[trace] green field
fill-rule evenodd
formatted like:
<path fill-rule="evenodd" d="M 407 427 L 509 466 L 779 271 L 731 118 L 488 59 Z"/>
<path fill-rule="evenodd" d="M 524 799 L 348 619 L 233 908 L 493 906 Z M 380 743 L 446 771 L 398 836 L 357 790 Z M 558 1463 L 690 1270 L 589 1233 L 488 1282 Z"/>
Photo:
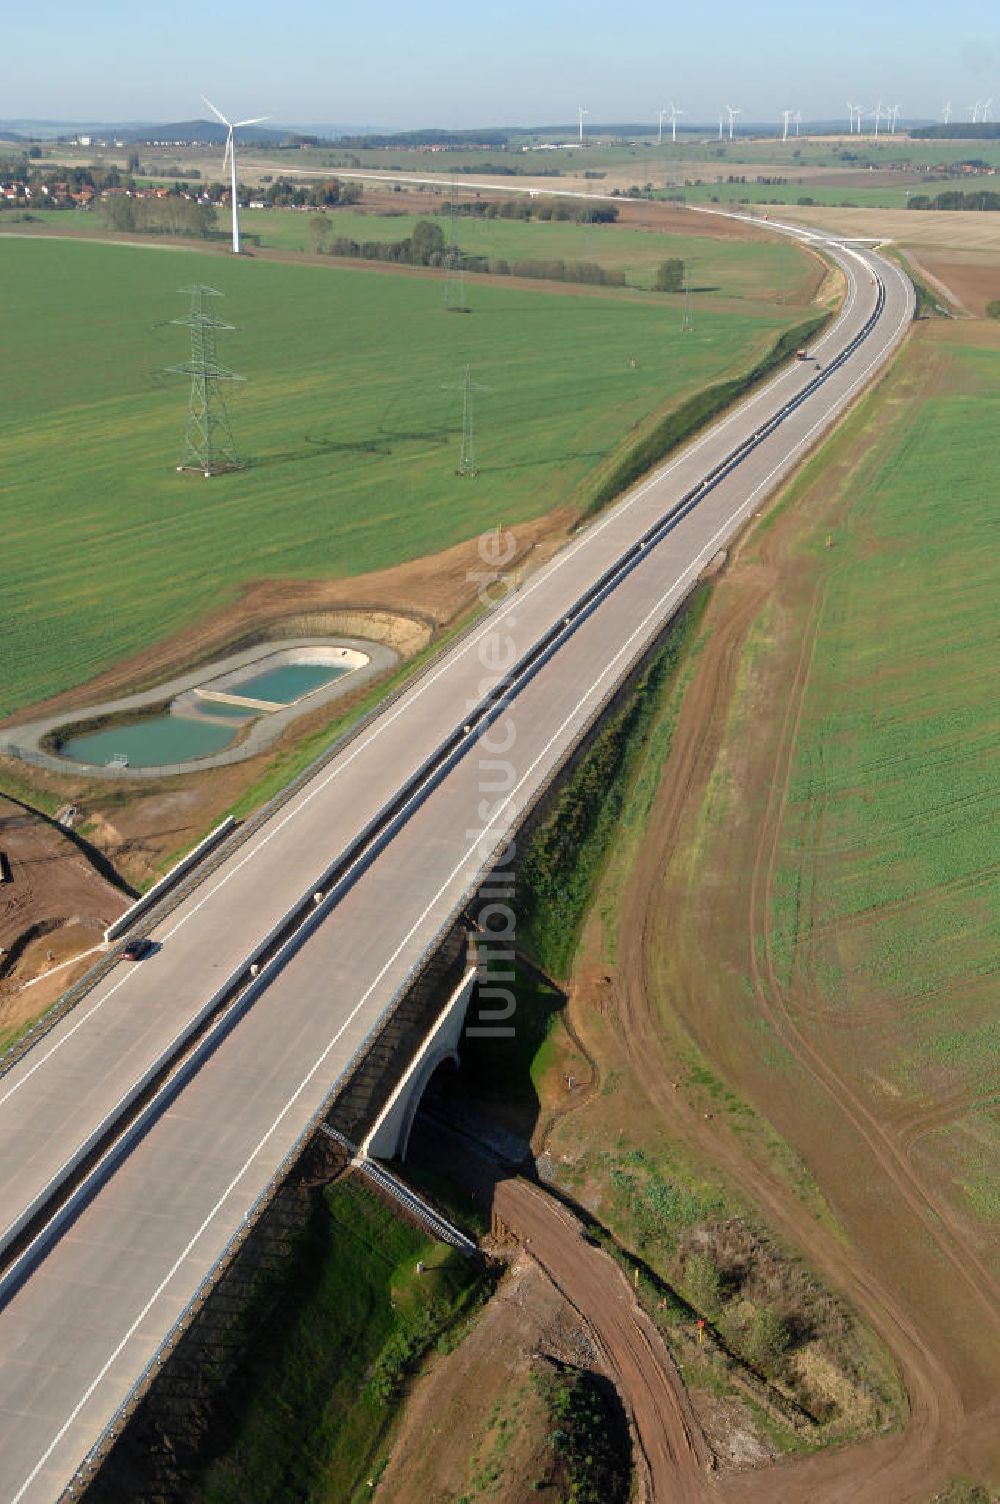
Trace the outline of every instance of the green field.
<path fill-rule="evenodd" d="M 607 269 L 625 271 L 628 286 L 649 290 L 659 263 L 672 256 L 689 263 L 693 285 L 717 290 L 729 298 L 769 300 L 779 288 L 789 302 L 802 295 L 814 271 L 795 246 L 781 242 L 740 243 L 692 234 L 682 236 L 616 225 L 582 225 L 566 222 L 479 219 L 457 215 L 456 240 L 463 254 L 511 260 L 526 258 L 594 261 Z M 399 213 L 370 213 L 348 210 L 330 211 L 326 216 L 332 237 L 342 236 L 358 241 L 392 242 L 409 237 L 419 218 L 429 219 L 450 236 L 449 216 L 434 213 L 441 201 L 409 190 L 401 193 Z M 311 251 L 310 225 L 316 210 L 280 209 L 244 209 L 241 214 L 242 233 L 258 236 L 261 247 L 302 252 Z M 10 215 L 9 228 L 21 232 L 41 231 L 100 238 L 108 236 L 99 211 L 32 210 L 32 223 L 26 224 Z M 692 202 L 707 197 L 709 189 L 689 191 Z M 219 225 L 224 231 L 229 225 L 228 211 L 220 211 Z"/>
<path fill-rule="evenodd" d="M 693 285 L 705 286 L 734 298 L 760 300 L 780 289 L 794 302 L 811 278 L 811 268 L 794 245 L 781 242 L 740 243 L 691 234 L 682 236 L 613 225 L 579 225 L 565 222 L 480 219 L 458 215 L 455 222 L 455 239 L 463 254 L 512 260 L 531 258 L 593 261 L 608 269 L 624 270 L 629 286 L 650 289 L 657 266 L 668 257 L 678 257 L 690 264 Z M 450 235 L 450 217 L 413 209 L 411 193 L 400 198 L 411 213 L 392 215 L 337 211 L 328 215 L 332 237 L 344 236 L 357 241 L 398 241 L 410 236 L 419 217 L 429 218 Z M 314 213 L 291 210 L 246 210 L 240 220 L 245 230 L 260 234 L 262 245 L 304 250 L 309 248 L 309 225 Z"/>
<path fill-rule="evenodd" d="M 3 528 L 5 669 L 0 689 L 0 715 L 81 681 L 231 599 L 249 579 L 352 575 L 421 556 L 501 521 L 508 526 L 585 497 L 588 486 L 648 417 L 702 386 L 747 367 L 803 310 L 714 295 L 695 309 L 695 331 L 682 336 L 677 299 L 470 284 L 471 315 L 444 313 L 441 280 L 337 266 L 297 266 L 145 244 L 125 247 L 12 237 L 0 241 L 0 271 L 19 294 L 6 311 L 3 342 L 6 369 L 17 373 L 0 415 L 0 524 Z M 187 358 L 187 330 L 169 324 L 187 310 L 176 288 L 203 279 L 228 294 L 220 310 L 239 330 L 220 339 L 222 359 L 249 379 L 229 392 L 233 430 L 252 468 L 210 480 L 176 474 L 187 411 L 187 382 L 164 369 Z M 478 478 L 456 477 L 462 409 L 458 383 L 467 364 L 489 391 L 480 397 L 477 422 Z"/>
<path fill-rule="evenodd" d="M 906 209 L 910 196 L 919 193 L 935 194 L 959 187 L 966 191 L 984 180 L 942 178 L 907 187 L 837 185 L 835 180 L 826 177 L 816 182 L 773 184 L 713 182 L 706 178 L 701 186 L 665 189 L 657 196 L 675 200 L 682 195 L 683 201 L 693 204 L 716 202 L 727 204 L 785 204 L 794 206 L 807 200 L 814 204 L 833 207 L 885 208 Z"/>
<path fill-rule="evenodd" d="M 915 392 L 850 484 L 856 496 L 846 529 L 832 538 L 836 565 L 825 590 L 815 659 L 796 748 L 771 918 L 772 946 L 784 985 L 795 995 L 815 994 L 850 1030 L 868 1071 L 906 1100 L 954 1098 L 954 1122 L 942 1122 L 924 1148 L 944 1161 L 968 1211 L 996 1218 L 1000 1204 L 989 1188 L 988 1162 L 997 1149 L 988 1124 L 997 1096 L 997 958 L 1000 953 L 1000 878 L 997 865 L 996 813 L 1000 806 L 1000 726 L 996 649 L 1000 616 L 1000 551 L 993 503 L 996 469 L 995 431 L 1000 414 L 1000 349 L 965 346 L 959 336 L 937 332 L 934 344 L 911 355 L 912 371 L 933 374 L 933 396 Z"/>

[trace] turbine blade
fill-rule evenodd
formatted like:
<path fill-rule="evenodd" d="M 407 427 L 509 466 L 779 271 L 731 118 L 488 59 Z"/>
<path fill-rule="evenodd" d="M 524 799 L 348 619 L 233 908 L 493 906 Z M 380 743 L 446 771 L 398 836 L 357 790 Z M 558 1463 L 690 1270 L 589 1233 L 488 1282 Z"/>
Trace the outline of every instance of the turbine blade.
<path fill-rule="evenodd" d="M 224 156 L 223 167 L 224 171 L 228 167 L 233 151 L 233 134 L 232 127 L 230 127 L 226 142 Z"/>
<path fill-rule="evenodd" d="M 256 117 L 232 123 L 235 129 L 237 128 L 263 122 L 273 117 L 265 116 L 267 117 Z"/>
<path fill-rule="evenodd" d="M 222 113 L 206 96 L 202 95 L 203 101 L 220 121 L 230 127 L 230 122 Z"/>

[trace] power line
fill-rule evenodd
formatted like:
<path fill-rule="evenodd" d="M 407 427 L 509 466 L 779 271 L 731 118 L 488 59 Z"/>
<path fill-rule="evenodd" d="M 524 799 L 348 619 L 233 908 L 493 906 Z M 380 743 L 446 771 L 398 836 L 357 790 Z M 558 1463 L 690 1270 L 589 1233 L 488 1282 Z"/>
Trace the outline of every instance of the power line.
<path fill-rule="evenodd" d="M 219 331 L 233 331 L 234 326 L 220 319 L 205 308 L 205 298 L 225 296 L 220 291 L 203 284 L 197 284 L 177 290 L 191 298 L 188 317 L 169 321 L 190 330 L 191 354 L 189 362 L 168 368 L 170 373 L 189 376 L 191 381 L 188 418 L 182 459 L 177 471 L 201 472 L 205 477 L 244 467 L 244 463 L 237 454 L 221 386 L 224 381 L 242 381 L 246 379 L 219 364 L 216 348 L 216 336 Z"/>

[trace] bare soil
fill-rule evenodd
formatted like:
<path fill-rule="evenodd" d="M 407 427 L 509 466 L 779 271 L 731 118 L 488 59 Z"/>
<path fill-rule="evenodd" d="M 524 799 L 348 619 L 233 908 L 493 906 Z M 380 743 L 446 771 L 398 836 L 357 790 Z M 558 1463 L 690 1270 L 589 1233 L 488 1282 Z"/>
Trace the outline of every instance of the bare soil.
<path fill-rule="evenodd" d="M 9 725 L 84 706 L 150 686 L 253 639 L 256 635 L 302 618 L 341 614 L 401 617 L 399 647 L 406 655 L 424 644 L 433 631 L 449 625 L 475 601 L 477 573 L 483 569 L 476 538 L 404 564 L 358 576 L 311 580 L 261 580 L 248 585 L 236 600 L 150 648 L 124 658 L 106 672 L 70 690 L 20 710 L 2 724 Z M 517 526 L 516 551 L 507 568 L 535 568 L 561 544 L 575 517 L 569 509 L 562 509 Z M 404 635 L 407 618 L 417 626 L 411 637 Z M 373 635 L 383 641 L 384 629 L 375 621 Z"/>
<path fill-rule="evenodd" d="M 476 601 L 477 573 L 483 569 L 475 539 L 406 564 L 361 576 L 327 581 L 261 581 L 247 588 L 237 601 L 149 649 L 128 657 L 97 678 L 12 717 L 7 723 L 75 709 L 142 689 L 269 634 L 339 631 L 388 641 L 407 658 L 467 613 Z M 272 749 L 241 763 L 143 783 L 88 778 L 85 772 L 52 773 L 0 758 L 0 779 L 26 799 L 47 799 L 50 805 L 75 803 L 79 812 L 77 827 L 129 883 L 146 886 L 176 854 L 190 847 L 267 772 L 276 752 Z M 566 508 L 517 527 L 517 552 L 506 567 L 529 572 L 557 552 L 575 518 Z M 353 708 L 351 696 L 297 719 L 278 745 L 283 752 Z"/>
<path fill-rule="evenodd" d="M 774 1223 L 869 1322 L 893 1354 L 909 1399 L 910 1421 L 903 1434 L 781 1465 L 725 1486 L 735 1499 L 921 1501 L 951 1473 L 994 1474 L 998 1467 L 998 1314 L 991 1277 L 966 1229 L 908 1156 L 890 1097 L 880 1106 L 858 1090 L 857 1063 L 828 1039 L 805 1032 L 802 1015 L 754 941 L 771 901 L 778 819 L 793 761 L 794 738 L 810 665 L 819 581 L 807 555 L 795 547 L 803 535 L 841 522 L 842 502 L 832 476 L 762 534 L 745 541 L 714 597 L 706 621 L 706 641 L 674 735 L 671 754 L 622 912 L 613 998 L 619 1032 L 634 1072 L 666 1127 L 742 1184 Z M 803 1207 L 771 1165 L 751 1154 L 723 1115 L 706 1114 L 692 1095 L 673 1086 L 683 1073 L 671 1042 L 679 1022 L 726 1080 L 767 1115 L 810 1167 L 849 1235 L 837 1238 Z M 700 822 L 707 787 L 721 773 L 731 791 L 728 817 L 712 839 Z M 742 656 L 751 628 L 762 619 L 768 623 L 768 651 L 747 665 Z M 734 706 L 761 734 L 726 737 Z M 861 459 L 855 451 L 839 461 L 850 471 Z"/>
<path fill-rule="evenodd" d="M 54 973 L 51 988 L 42 983 L 24 990 L 24 985 L 102 941 L 104 928 L 130 904 L 129 896 L 99 872 L 76 842 L 60 826 L 0 795 L 0 849 L 6 858 L 11 880 L 0 885 L 0 946 L 10 959 L 7 967 L 0 956 L 0 1033 L 18 1026 L 40 1010 L 69 983 L 64 968 Z"/>
<path fill-rule="evenodd" d="M 941 258 L 924 254 L 919 260 L 912 258 L 916 271 L 924 273 L 930 283 L 941 285 L 948 299 L 977 318 L 984 318 L 987 303 L 1000 299 L 1000 247 L 995 257 L 981 254 L 975 259 L 952 256 Z"/>
<path fill-rule="evenodd" d="M 378 1485 L 378 1499 L 388 1504 L 448 1504 L 472 1492 L 476 1473 L 496 1469 L 488 1495 L 499 1504 L 527 1504 L 538 1499 L 556 1504 L 556 1490 L 531 1487 L 545 1475 L 548 1455 L 547 1418 L 533 1397 L 532 1377 L 538 1370 L 540 1354 L 589 1370 L 598 1362 L 597 1352 L 585 1322 L 531 1258 L 523 1254 L 515 1257 L 495 1296 L 461 1344 L 447 1356 L 434 1359 L 421 1373 L 408 1396 L 388 1466 Z M 510 1427 L 513 1433 L 505 1442 L 505 1431 Z"/>

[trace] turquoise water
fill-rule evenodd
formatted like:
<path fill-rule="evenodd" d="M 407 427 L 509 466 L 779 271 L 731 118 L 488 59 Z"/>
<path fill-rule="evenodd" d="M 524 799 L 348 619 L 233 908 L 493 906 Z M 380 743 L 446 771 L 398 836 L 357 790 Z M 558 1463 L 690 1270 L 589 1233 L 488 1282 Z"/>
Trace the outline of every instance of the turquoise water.
<path fill-rule="evenodd" d="M 233 695 L 285 704 L 289 703 L 349 672 L 349 665 L 297 663 L 279 666 L 226 686 L 226 692 Z"/>
<path fill-rule="evenodd" d="M 225 725 L 167 715 L 153 717 L 115 729 L 85 734 L 62 743 L 61 755 L 77 761 L 99 766 L 106 765 L 117 755 L 125 755 L 130 767 L 149 767 L 184 762 L 222 750 L 233 740 L 239 725 Z"/>

